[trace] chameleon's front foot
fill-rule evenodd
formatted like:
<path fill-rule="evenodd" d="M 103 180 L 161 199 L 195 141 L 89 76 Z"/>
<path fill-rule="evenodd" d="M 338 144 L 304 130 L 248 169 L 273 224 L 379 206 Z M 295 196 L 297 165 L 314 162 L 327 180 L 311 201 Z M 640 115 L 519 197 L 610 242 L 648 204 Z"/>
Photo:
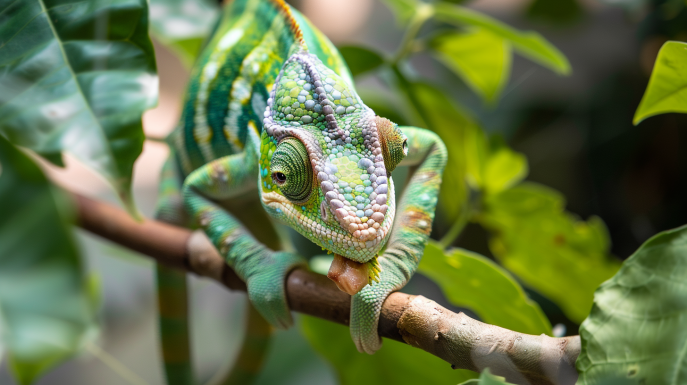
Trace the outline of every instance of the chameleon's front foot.
<path fill-rule="evenodd" d="M 297 267 L 306 265 L 306 261 L 300 256 L 286 252 L 275 252 L 260 262 L 260 266 L 246 277 L 246 281 L 249 299 L 254 306 L 263 317 L 272 325 L 279 328 L 288 328 L 294 323 L 287 303 L 285 286 L 287 274 Z"/>
<path fill-rule="evenodd" d="M 382 307 L 383 304 L 388 295 L 396 289 L 395 285 L 383 280 L 380 282 L 374 282 L 370 285 L 365 286 L 362 290 L 352 297 L 351 308 L 350 330 L 351 336 L 358 350 L 365 353 L 372 354 L 381 348 L 382 342 L 377 330 Z"/>

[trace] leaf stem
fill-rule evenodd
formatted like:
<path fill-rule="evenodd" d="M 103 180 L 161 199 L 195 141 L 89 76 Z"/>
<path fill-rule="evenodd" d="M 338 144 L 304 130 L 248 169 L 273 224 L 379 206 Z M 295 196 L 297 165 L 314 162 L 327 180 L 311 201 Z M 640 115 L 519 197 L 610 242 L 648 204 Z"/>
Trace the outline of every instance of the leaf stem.
<path fill-rule="evenodd" d="M 93 343 L 86 343 L 85 349 L 104 364 L 117 374 L 128 383 L 132 385 L 149 385 L 149 384 L 114 357 Z"/>
<path fill-rule="evenodd" d="M 456 220 L 445 235 L 441 238 L 442 239 L 438 242 L 442 249 L 445 249 L 452 245 L 454 241 L 458 238 L 468 223 L 471 216 L 472 210 L 472 205 L 468 202 Z"/>
<path fill-rule="evenodd" d="M 413 52 L 413 48 L 415 45 L 415 39 L 421 27 L 434 13 L 434 8 L 431 4 L 421 3 L 417 6 L 417 11 L 411 20 L 400 45 L 399 49 L 390 62 L 392 66 L 396 65 L 399 61 L 403 59 L 408 55 Z"/>

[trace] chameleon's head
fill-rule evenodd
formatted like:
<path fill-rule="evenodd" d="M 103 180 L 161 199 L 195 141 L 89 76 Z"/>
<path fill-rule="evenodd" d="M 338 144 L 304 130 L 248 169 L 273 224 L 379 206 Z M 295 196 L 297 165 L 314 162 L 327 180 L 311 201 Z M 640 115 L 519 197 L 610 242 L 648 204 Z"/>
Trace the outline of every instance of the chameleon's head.
<path fill-rule="evenodd" d="M 285 221 L 302 234 L 322 247 L 347 260 L 365 264 L 374 258 L 388 239 L 395 212 L 394 188 L 390 173 L 407 153 L 406 138 L 396 125 L 386 119 L 375 116 L 374 112 L 364 105 L 354 90 L 312 54 L 298 53 L 290 57 L 284 65 L 272 89 L 265 114 L 260 153 L 260 188 L 263 205 L 270 214 Z"/>

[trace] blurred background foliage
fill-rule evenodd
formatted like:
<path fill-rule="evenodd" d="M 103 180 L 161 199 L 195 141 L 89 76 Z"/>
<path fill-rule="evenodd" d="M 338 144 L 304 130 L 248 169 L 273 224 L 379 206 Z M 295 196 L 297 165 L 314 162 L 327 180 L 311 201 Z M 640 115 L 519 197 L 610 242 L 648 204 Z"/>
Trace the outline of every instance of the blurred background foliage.
<path fill-rule="evenodd" d="M 660 46 L 667 40 L 687 41 L 687 4 L 682 0 L 491 0 L 426 2 L 415 0 L 290 1 L 339 46 L 354 75 L 361 98 L 380 115 L 402 124 L 430 128 L 444 139 L 450 154 L 430 245 L 416 275 L 403 291 L 426 296 L 484 321 L 530 334 L 573 335 L 591 311 L 594 290 L 618 271 L 621 262 L 654 233 L 684 224 L 687 161 L 684 150 L 686 116 L 672 113 L 642 120 L 657 113 L 685 111 L 684 102 L 661 107 L 649 91 L 638 109 Z M 0 372 L 0 383 L 12 383 L 10 369 L 21 383 L 29 383 L 69 356 L 79 356 L 45 375 L 38 383 L 158 384 L 162 382 L 156 343 L 151 262 L 76 230 L 77 248 L 66 226 L 69 206 L 33 162 L 39 162 L 51 179 L 70 189 L 112 200 L 120 198 L 135 215 L 130 186 L 142 213 L 150 216 L 156 196 L 157 173 L 167 149 L 155 140 L 144 141 L 139 117 L 157 101 L 157 71 L 160 75 L 160 107 L 143 116 L 143 128 L 150 139 L 160 138 L 175 125 L 189 69 L 219 14 L 219 4 L 210 0 L 114 0 L 67 4 L 45 0 L 20 2 L 0 1 L 0 142 L 0 189 L 3 220 L 0 224 L 0 346 L 9 353 Z M 448 370 L 448 364 L 424 352 L 388 340 L 376 356 L 357 354 L 346 328 L 308 317 L 299 317 L 299 328 L 278 332 L 258 383 L 346 383 L 393 381 L 397 383 L 457 383 L 477 376 L 472 372 Z M 234 358 L 240 345 L 244 297 L 192 277 L 194 353 L 203 382 Z M 663 64 L 651 79 L 656 89 L 684 91 L 686 82 L 674 81 L 682 75 Z M 603 287 L 600 309 L 616 301 L 613 285 L 632 267 L 626 267 Z M 53 253 L 21 247 L 31 235 L 45 234 Z M 653 240 L 672 251 L 682 240 L 680 231 Z M 586 322 L 583 337 L 598 334 L 598 308 Z M 589 368 L 605 346 L 591 346 L 581 369 Z M 114 195 L 81 165 L 105 177 L 117 191 Z M 318 249 L 297 240 L 294 245 L 304 255 L 316 255 Z M 631 335 L 633 326 L 620 314 L 617 330 Z M 485 373 L 468 383 L 501 383 Z M 398 186 L 404 185 L 408 170 L 393 172 Z M 100 338 L 95 338 L 94 308 L 99 308 Z M 327 265 L 326 257 L 318 256 L 312 266 L 316 271 Z M 637 277 L 637 293 L 647 289 L 647 281 Z M 658 274 L 671 274 L 664 266 L 648 266 Z M 634 258 L 640 266 L 647 258 L 641 249 Z M 672 288 L 674 296 L 686 296 L 682 288 Z M 15 145 L 34 151 L 27 158 Z M 117 44 L 127 34 L 133 44 Z M 87 278 L 87 272 L 96 272 L 100 281 Z M 41 221 L 4 219 L 22 216 Z M 69 166 L 66 173 L 49 164 Z M 47 335 L 34 335 L 38 324 Z"/>

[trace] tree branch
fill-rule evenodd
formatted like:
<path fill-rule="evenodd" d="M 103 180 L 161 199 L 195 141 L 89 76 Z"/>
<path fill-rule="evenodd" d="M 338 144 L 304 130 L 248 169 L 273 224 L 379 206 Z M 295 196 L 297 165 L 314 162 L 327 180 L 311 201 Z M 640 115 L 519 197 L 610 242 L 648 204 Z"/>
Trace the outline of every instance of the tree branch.
<path fill-rule="evenodd" d="M 505 377 L 510 382 L 520 384 L 574 384 L 577 379 L 575 363 L 580 351 L 580 336 L 560 338 L 522 334 L 474 320 L 462 313 L 457 314 L 424 297 L 397 292 L 390 295 L 384 303 L 379 324 L 379 335 L 422 349 L 450 363 L 452 368 L 480 371 L 489 366 L 492 373 Z M 151 257 L 161 263 L 216 280 L 233 290 L 246 291 L 246 285 L 224 261 L 204 234 L 150 220 L 137 222 L 122 210 L 108 204 L 73 194 L 77 205 L 79 226 L 93 233 Z M 350 296 L 342 292 L 325 276 L 298 268 L 288 276 L 286 287 L 289 305 L 292 310 L 348 326 L 350 315 Z"/>

